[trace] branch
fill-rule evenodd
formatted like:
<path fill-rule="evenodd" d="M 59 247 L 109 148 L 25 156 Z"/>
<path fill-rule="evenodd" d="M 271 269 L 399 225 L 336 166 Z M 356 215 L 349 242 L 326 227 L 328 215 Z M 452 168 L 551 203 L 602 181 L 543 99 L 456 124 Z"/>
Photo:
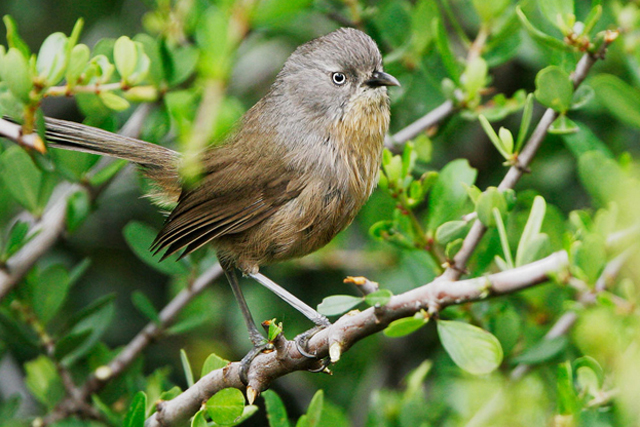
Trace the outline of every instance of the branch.
<path fill-rule="evenodd" d="M 159 314 L 160 323 L 149 322 L 108 365 L 99 367 L 94 371 L 76 394 L 67 396 L 65 400 L 61 402 L 51 414 L 42 420 L 42 425 L 48 425 L 63 419 L 76 412 L 78 408 L 84 407 L 91 395 L 99 391 L 110 381 L 123 373 L 149 344 L 162 335 L 173 322 L 184 307 L 205 289 L 208 285 L 222 274 L 221 266 L 217 262 L 194 280 L 192 284 L 176 295 L 173 299 Z"/>
<path fill-rule="evenodd" d="M 555 110 L 548 108 L 543 115 L 531 136 L 518 156 L 518 164 L 511 167 L 498 187 L 499 190 L 513 189 L 532 161 L 544 139 L 550 126 L 559 114 Z M 487 229 L 477 218 L 463 242 L 462 246 L 443 275 L 449 280 L 457 280 L 464 272 L 468 262 Z M 595 53 L 585 53 L 578 63 L 572 77 L 574 88 L 578 88 L 584 80 L 591 68 L 597 60 L 603 58 L 607 47 L 615 37 L 607 37 L 599 51 Z"/>
<path fill-rule="evenodd" d="M 452 101 L 448 100 L 443 103 L 419 119 L 402 129 L 392 136 L 386 135 L 384 143 L 385 147 L 394 152 L 398 152 L 402 145 L 406 142 L 414 138 L 419 134 L 429 128 L 436 125 L 441 121 L 445 119 L 455 112 L 457 109 Z"/>
<path fill-rule="evenodd" d="M 585 306 L 595 304 L 597 295 L 606 290 L 607 285 L 616 278 L 622 268 L 636 248 L 629 248 L 608 262 L 595 284 L 594 289 L 584 293 L 577 298 Z M 577 311 L 569 311 L 564 313 L 544 336 L 543 340 L 551 340 L 568 333 L 578 319 Z M 524 376 L 530 369 L 532 365 L 524 364 L 520 364 L 512 371 L 510 376 L 511 380 L 518 380 Z"/>
<path fill-rule="evenodd" d="M 447 306 L 479 300 L 491 296 L 513 293 L 548 280 L 549 275 L 569 266 L 567 252 L 561 251 L 533 263 L 511 270 L 484 277 L 452 282 L 441 277 L 430 283 L 392 297 L 387 305 L 345 314 L 329 327 L 320 331 L 309 340 L 308 351 L 324 358 L 331 352 L 334 359 L 357 342 L 387 327 L 392 321 L 413 315 L 423 309 L 441 309 Z M 246 388 L 240 379 L 240 362 L 234 362 L 221 369 L 210 372 L 191 387 L 172 400 L 158 403 L 157 412 L 146 421 L 145 427 L 183 425 L 199 409 L 200 405 L 219 390 L 230 387 L 241 389 Z M 318 361 L 308 359 L 299 353 L 294 342 L 281 338 L 274 343 L 276 351 L 259 354 L 254 360 L 249 371 L 247 391 L 251 403 L 256 394 L 266 389 L 274 379 L 295 371 L 312 368 Z"/>
<path fill-rule="evenodd" d="M 39 233 L 11 257 L 7 260 L 5 268 L 0 268 L 0 301 L 17 285 L 38 260 L 42 256 L 54 245 L 67 228 L 65 223 L 68 200 L 71 196 L 82 189 L 82 185 L 63 182 L 57 186 L 54 190 L 43 215 L 34 225 L 30 233 Z M 144 121 L 150 110 L 150 105 L 143 104 L 133 113 L 122 129 L 120 133 L 127 136 L 134 136 L 138 134 Z M 0 118 L 0 135 L 8 138 L 19 144 L 24 145 L 19 138 L 15 139 L 10 136 L 17 132 L 17 135 L 21 135 L 21 126 Z M 89 197 L 96 198 L 99 191 L 91 191 Z"/>

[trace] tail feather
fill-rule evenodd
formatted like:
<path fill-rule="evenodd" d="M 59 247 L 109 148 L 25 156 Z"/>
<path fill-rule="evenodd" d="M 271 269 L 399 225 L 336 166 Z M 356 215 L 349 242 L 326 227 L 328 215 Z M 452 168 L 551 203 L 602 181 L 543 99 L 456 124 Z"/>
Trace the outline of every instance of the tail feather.
<path fill-rule="evenodd" d="M 167 148 L 140 140 L 112 133 L 104 130 L 81 124 L 57 119 L 45 118 L 46 136 L 49 147 L 119 158 L 138 164 L 146 176 L 153 181 L 157 188 L 150 197 L 161 204 L 165 205 L 177 202 L 181 191 L 181 187 L 178 170 L 180 159 L 179 153 Z"/>

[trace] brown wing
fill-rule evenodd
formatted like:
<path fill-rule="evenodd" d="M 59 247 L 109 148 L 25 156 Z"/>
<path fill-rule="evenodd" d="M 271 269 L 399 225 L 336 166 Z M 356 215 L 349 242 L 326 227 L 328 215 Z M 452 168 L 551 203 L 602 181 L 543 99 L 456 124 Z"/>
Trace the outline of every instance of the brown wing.
<path fill-rule="evenodd" d="M 184 256 L 213 240 L 224 235 L 243 232 L 274 214 L 280 206 L 299 195 L 303 186 L 289 174 L 284 171 L 274 173 L 277 165 L 271 164 L 268 170 L 253 171 L 245 165 L 234 162 L 219 161 L 216 165 L 209 165 L 208 175 L 204 178 L 197 188 L 182 193 L 177 206 L 169 216 L 151 248 L 156 253 L 167 248 L 163 259 L 185 247 Z M 278 178 L 267 179 L 274 176 Z"/>

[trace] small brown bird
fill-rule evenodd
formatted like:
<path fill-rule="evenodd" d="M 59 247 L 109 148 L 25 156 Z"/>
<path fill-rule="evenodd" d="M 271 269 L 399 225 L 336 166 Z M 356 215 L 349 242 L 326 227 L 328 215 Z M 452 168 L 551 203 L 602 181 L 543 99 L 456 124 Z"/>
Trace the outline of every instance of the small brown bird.
<path fill-rule="evenodd" d="M 241 306 L 253 344 L 258 348 L 265 342 L 252 319 L 239 287 L 234 267 L 272 290 L 321 327 L 330 324 L 326 318 L 259 273 L 260 266 L 305 255 L 324 246 L 339 232 L 350 224 L 375 187 L 385 135 L 388 129 L 390 114 L 386 86 L 399 86 L 399 81 L 383 71 L 381 55 L 374 41 L 364 33 L 355 29 L 343 28 L 301 45 L 290 55 L 267 94 L 246 113 L 234 131 L 222 145 L 214 146 L 202 153 L 203 177 L 195 188 L 184 189 L 179 175 L 180 155 L 167 148 L 82 125 L 53 119 L 47 119 L 47 139 L 55 147 L 117 157 L 137 163 L 145 175 L 155 183 L 160 197 L 165 201 L 177 203 L 154 242 L 152 251 L 166 250 L 164 257 L 184 249 L 183 256 L 211 242 Z"/>

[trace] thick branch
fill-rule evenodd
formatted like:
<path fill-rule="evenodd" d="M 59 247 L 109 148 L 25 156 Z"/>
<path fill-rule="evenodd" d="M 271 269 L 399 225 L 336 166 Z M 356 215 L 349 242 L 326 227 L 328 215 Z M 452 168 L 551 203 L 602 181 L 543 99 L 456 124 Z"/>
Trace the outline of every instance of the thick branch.
<path fill-rule="evenodd" d="M 383 329 L 394 320 L 409 316 L 421 310 L 436 307 L 440 309 L 450 305 L 460 304 L 485 298 L 491 295 L 500 295 L 516 292 L 546 281 L 551 274 L 568 266 L 568 254 L 562 251 L 522 267 L 484 277 L 455 282 L 439 278 L 428 284 L 393 297 L 387 305 L 376 308 L 372 307 L 360 312 L 351 312 L 344 315 L 331 326 L 319 332 L 310 339 L 308 351 L 322 357 L 328 356 L 330 347 L 338 347 L 339 353 L 349 348 L 358 341 Z M 147 420 L 145 427 L 183 425 L 200 407 L 201 403 L 223 388 L 232 387 L 241 389 L 245 387 L 240 379 L 240 362 L 234 362 L 221 369 L 211 372 L 183 393 L 172 400 L 159 403 L 155 414 Z M 292 341 L 287 341 L 275 351 L 261 354 L 254 359 L 249 375 L 249 387 L 257 391 L 265 390 L 273 380 L 294 371 L 307 369 L 317 362 L 309 360 L 301 355 Z"/>

